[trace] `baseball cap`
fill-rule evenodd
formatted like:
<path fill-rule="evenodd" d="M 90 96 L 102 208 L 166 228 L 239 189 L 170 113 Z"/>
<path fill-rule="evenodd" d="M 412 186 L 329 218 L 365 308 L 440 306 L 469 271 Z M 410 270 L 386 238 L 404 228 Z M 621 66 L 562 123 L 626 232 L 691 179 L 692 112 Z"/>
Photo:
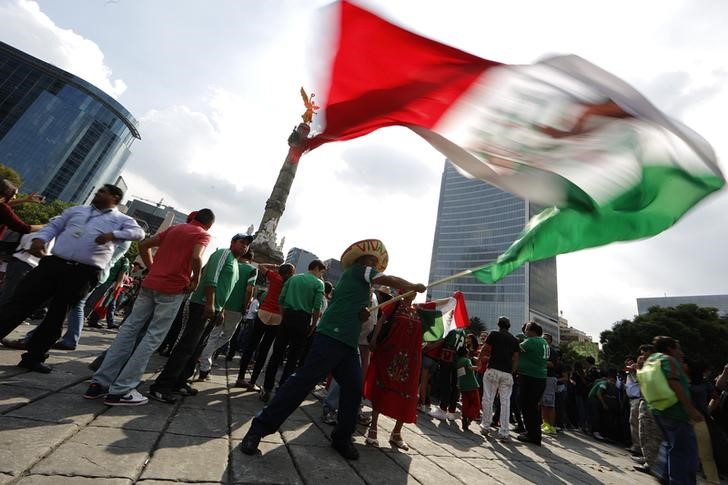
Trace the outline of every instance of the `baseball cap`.
<path fill-rule="evenodd" d="M 242 233 L 238 233 L 232 237 L 231 241 L 235 241 L 244 240 L 249 244 L 254 240 L 254 236 Z"/>

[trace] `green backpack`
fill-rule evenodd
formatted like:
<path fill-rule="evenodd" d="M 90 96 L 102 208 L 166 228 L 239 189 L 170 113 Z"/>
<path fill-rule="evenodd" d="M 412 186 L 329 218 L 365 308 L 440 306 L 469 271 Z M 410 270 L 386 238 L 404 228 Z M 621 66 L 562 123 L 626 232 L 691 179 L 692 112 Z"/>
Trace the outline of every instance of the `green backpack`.
<path fill-rule="evenodd" d="M 642 369 L 638 370 L 637 374 L 641 392 L 648 405 L 653 408 L 662 411 L 672 406 L 678 402 L 678 398 L 669 385 L 661 367 L 661 363 L 659 357 L 663 354 L 654 354 L 644 363 Z"/>

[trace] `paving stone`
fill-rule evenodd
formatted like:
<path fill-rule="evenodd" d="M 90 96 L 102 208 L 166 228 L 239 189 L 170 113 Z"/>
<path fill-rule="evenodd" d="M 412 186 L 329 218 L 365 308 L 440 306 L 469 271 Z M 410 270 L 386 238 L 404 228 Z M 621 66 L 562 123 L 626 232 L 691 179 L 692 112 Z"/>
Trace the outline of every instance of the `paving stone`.
<path fill-rule="evenodd" d="M 214 439 L 202 437 L 165 434 L 162 438 L 157 449 L 151 458 L 141 477 L 143 479 L 159 479 L 194 482 L 206 481 L 211 482 L 227 482 L 227 464 L 229 452 L 229 443 L 227 439 Z"/>
<path fill-rule="evenodd" d="M 182 407 L 189 408 L 197 408 L 214 410 L 222 412 L 227 412 L 228 408 L 228 394 L 227 389 L 217 384 L 213 384 L 206 382 L 195 382 L 192 387 L 199 391 L 197 395 L 185 397 L 181 404 Z"/>
<path fill-rule="evenodd" d="M 157 438 L 157 433 L 152 433 L 112 428 L 95 427 L 91 426 L 84 429 L 68 441 L 64 443 L 49 456 L 32 468 L 31 472 L 35 474 L 56 475 L 77 475 L 89 477 L 111 477 L 135 479 L 141 470 Z"/>
<path fill-rule="evenodd" d="M 184 485 L 188 484 L 201 485 L 220 485 L 220 482 L 185 482 L 175 481 L 173 482 L 165 480 L 143 480 L 135 482 L 136 484 L 145 485 Z"/>
<path fill-rule="evenodd" d="M 0 473 L 0 485 L 4 485 L 9 483 L 12 480 L 16 478 L 12 475 L 4 473 Z"/>
<path fill-rule="evenodd" d="M 107 411 L 108 408 L 98 401 L 92 401 L 84 399 L 79 395 L 55 393 L 15 410 L 9 412 L 7 415 L 60 423 L 74 423 L 80 426 L 84 426 L 93 420 L 97 415 Z"/>
<path fill-rule="evenodd" d="M 433 457 L 431 461 L 428 457 L 419 455 L 391 454 L 390 456 L 397 461 L 398 464 L 417 480 L 424 485 L 432 484 L 437 485 L 445 483 L 456 483 L 456 479 L 442 468 L 435 464 L 439 459 L 439 457 Z"/>
<path fill-rule="evenodd" d="M 380 450 L 369 447 L 359 447 L 360 458 L 349 463 L 367 483 L 381 485 L 399 485 L 414 484 L 418 483 L 413 476 L 409 475 L 405 469 L 396 461 Z"/>
<path fill-rule="evenodd" d="M 227 413 L 212 409 L 187 408 L 181 407 L 172 419 L 171 423 L 167 429 L 168 433 L 215 438 L 227 437 L 228 432 L 228 420 Z"/>
<path fill-rule="evenodd" d="M 534 483 L 513 471 L 520 465 L 505 461 L 497 460 L 489 460 L 481 458 L 477 459 L 466 459 L 466 461 L 490 477 L 489 482 L 494 482 L 504 484 L 529 484 Z M 545 483 L 540 480 L 536 483 Z"/>
<path fill-rule="evenodd" d="M 16 475 L 22 473 L 42 457 L 50 452 L 52 448 L 64 441 L 79 429 L 75 424 L 57 424 L 19 418 L 3 416 L 0 420 L 0 472 Z"/>
<path fill-rule="evenodd" d="M 93 422 L 93 426 L 104 427 L 119 428 L 131 430 L 150 431 L 154 431 L 159 432 L 165 427 L 168 419 L 175 411 L 177 407 L 172 405 L 151 401 L 148 405 L 123 407 L 124 406 L 112 407 L 106 412 L 96 418 Z"/>
<path fill-rule="evenodd" d="M 245 455 L 235 446 L 231 453 L 232 483 L 259 484 L 299 484 L 304 483 L 296 470 L 288 449 L 281 444 L 261 442 L 259 448 L 262 454 L 251 456 Z"/>
<path fill-rule="evenodd" d="M 435 460 L 439 466 L 445 470 L 454 477 L 465 483 L 483 483 L 489 481 L 491 477 L 476 467 L 464 460 L 454 457 L 438 457 Z"/>
<path fill-rule="evenodd" d="M 330 441 L 321 429 L 312 422 L 305 423 L 296 421 L 287 421 L 282 426 L 280 431 L 285 442 L 290 445 L 319 446 L 330 446 Z"/>
<path fill-rule="evenodd" d="M 18 386 L 57 391 L 62 388 L 73 385 L 84 380 L 92 375 L 92 372 L 83 365 L 75 365 L 71 368 L 55 368 L 50 374 L 42 374 L 34 372 L 27 372 L 16 375 L 8 379 L 4 379 L 4 384 L 10 384 Z"/>
<path fill-rule="evenodd" d="M 74 476 L 46 475 L 28 475 L 17 482 L 17 485 L 131 485 L 132 481 L 127 479 L 115 478 L 94 478 Z"/>
<path fill-rule="evenodd" d="M 4 413 L 13 409 L 15 409 L 49 392 L 47 390 L 11 385 L 0 385 L 0 413 Z"/>
<path fill-rule="evenodd" d="M 319 484 L 323 483 L 342 484 L 350 484 L 365 483 L 356 473 L 346 460 L 342 457 L 331 447 L 319 447 L 290 445 L 288 448 L 292 455 L 297 468 L 302 475 L 303 479 L 306 483 L 314 483 Z"/>
<path fill-rule="evenodd" d="M 252 415 L 247 416 L 243 415 L 238 416 L 233 416 L 230 429 L 231 429 L 230 436 L 233 442 L 240 441 L 246 434 L 250 427 L 253 417 Z M 277 432 L 263 437 L 261 441 L 276 444 L 284 444 L 283 439 L 280 433 Z"/>
<path fill-rule="evenodd" d="M 404 453 L 419 454 L 427 456 L 452 456 L 452 454 L 443 447 L 440 446 L 428 436 L 424 436 L 411 433 L 403 432 L 403 438 L 409 445 L 412 451 Z M 388 443 L 389 433 L 383 434 L 378 433 L 378 438 L 379 442 L 382 447 L 389 447 Z"/>

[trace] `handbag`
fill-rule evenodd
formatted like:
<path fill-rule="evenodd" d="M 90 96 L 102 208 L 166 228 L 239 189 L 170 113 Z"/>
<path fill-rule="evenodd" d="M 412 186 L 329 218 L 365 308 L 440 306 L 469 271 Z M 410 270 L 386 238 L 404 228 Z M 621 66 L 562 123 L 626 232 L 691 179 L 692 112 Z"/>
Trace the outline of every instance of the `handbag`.
<path fill-rule="evenodd" d="M 643 364 L 643 367 L 637 371 L 638 378 L 640 385 L 640 389 L 645 400 L 649 406 L 660 411 L 664 410 L 672 406 L 678 402 L 678 398 L 669 385 L 662 369 L 660 359 L 653 357 Z"/>

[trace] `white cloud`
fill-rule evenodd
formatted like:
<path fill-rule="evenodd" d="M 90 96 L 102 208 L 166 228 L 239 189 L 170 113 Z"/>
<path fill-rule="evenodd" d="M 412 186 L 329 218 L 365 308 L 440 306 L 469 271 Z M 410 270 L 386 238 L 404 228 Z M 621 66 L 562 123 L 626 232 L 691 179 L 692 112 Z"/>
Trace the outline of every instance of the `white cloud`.
<path fill-rule="evenodd" d="M 98 45 L 92 41 L 83 37 L 72 30 L 59 27 L 43 12 L 35 1 L 27 0 L 5 0 L 0 5 L 0 25 L 2 25 L 2 41 L 80 77 L 98 87 L 116 99 L 128 88 L 122 79 L 112 79 L 112 71 L 104 62 L 104 55 Z"/>

